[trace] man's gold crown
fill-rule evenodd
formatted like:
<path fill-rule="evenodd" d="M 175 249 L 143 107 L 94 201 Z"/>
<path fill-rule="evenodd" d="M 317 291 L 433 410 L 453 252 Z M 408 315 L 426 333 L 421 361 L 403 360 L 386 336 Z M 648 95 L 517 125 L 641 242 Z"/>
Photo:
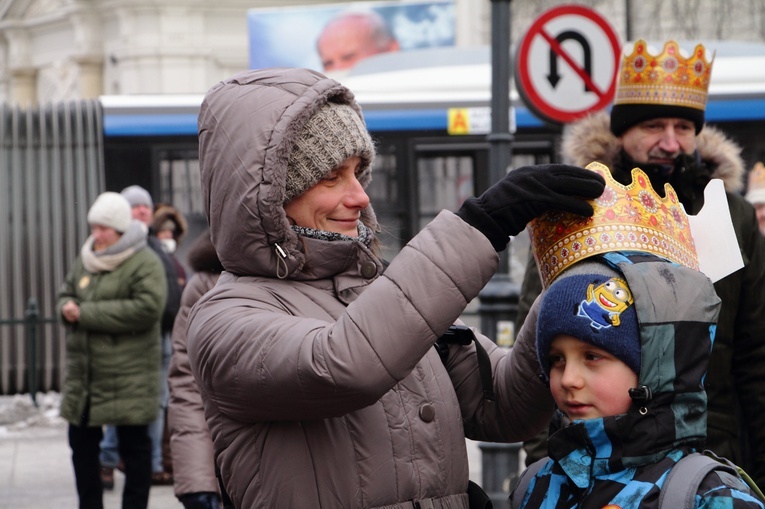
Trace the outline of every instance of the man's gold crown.
<path fill-rule="evenodd" d="M 638 39 L 631 54 L 623 56 L 614 104 L 661 104 L 688 107 L 705 110 L 713 60 L 707 61 L 705 57 L 705 47 L 698 43 L 689 59 L 681 55 L 678 43 L 672 40 L 666 42 L 661 53 L 657 55 L 650 55 L 646 41 Z"/>
<path fill-rule="evenodd" d="M 665 184 L 665 197 L 661 198 L 653 189 L 646 174 L 637 167 L 632 170 L 632 183 L 625 186 L 614 180 L 608 167 L 595 161 L 586 167 L 602 175 L 606 181 L 605 190 L 600 197 L 590 202 L 594 210 L 592 218 L 559 211 L 548 212 L 529 223 L 529 231 L 534 255 L 544 286 L 548 287 L 561 272 L 576 263 L 593 256 L 614 251 L 635 251 L 651 253 L 673 262 L 698 270 L 698 260 L 688 218 L 674 190 L 669 184 Z"/>

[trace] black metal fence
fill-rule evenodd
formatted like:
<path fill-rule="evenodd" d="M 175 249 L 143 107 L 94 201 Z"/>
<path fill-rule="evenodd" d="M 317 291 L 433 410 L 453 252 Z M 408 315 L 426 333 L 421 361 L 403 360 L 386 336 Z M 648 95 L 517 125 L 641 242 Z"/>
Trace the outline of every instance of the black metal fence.
<path fill-rule="evenodd" d="M 61 389 L 64 369 L 64 331 L 55 319 L 56 293 L 88 233 L 86 216 L 89 206 L 104 188 L 102 117 L 99 104 L 96 100 L 59 103 L 24 109 L 17 106 L 0 105 L 0 240 L 0 380 L 0 395 Z"/>
<path fill-rule="evenodd" d="M 38 340 L 39 330 L 42 325 L 54 323 L 58 321 L 56 318 L 43 318 L 39 316 L 39 306 L 36 298 L 29 298 L 23 318 L 0 320 L 0 326 L 23 326 L 24 330 L 23 339 L 23 349 L 26 353 L 25 358 L 25 364 L 22 369 L 26 374 L 26 391 L 30 393 L 33 403 L 37 406 L 36 396 L 39 386 L 40 359 L 38 355 Z"/>

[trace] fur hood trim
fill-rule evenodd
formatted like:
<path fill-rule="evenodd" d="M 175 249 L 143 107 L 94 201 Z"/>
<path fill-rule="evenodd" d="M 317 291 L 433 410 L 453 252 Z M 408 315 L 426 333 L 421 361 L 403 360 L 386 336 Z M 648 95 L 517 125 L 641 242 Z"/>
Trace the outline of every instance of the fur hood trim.
<path fill-rule="evenodd" d="M 153 216 L 153 221 L 151 226 L 153 233 L 160 231 L 162 225 L 169 220 L 175 223 L 175 228 L 174 238 L 179 244 L 185 235 L 188 228 L 187 222 L 183 214 L 174 207 L 168 204 L 157 204 Z"/>
<path fill-rule="evenodd" d="M 621 148 L 621 141 L 610 132 L 610 118 L 606 112 L 601 111 L 568 126 L 564 132 L 561 149 L 562 158 L 565 163 L 584 167 L 592 161 L 597 161 L 611 167 L 618 158 Z M 744 163 L 740 155 L 741 149 L 737 144 L 718 129 L 706 124 L 697 137 L 697 148 L 702 159 L 713 168 L 712 178 L 722 178 L 727 192 L 740 192 L 743 188 L 743 180 L 745 173 Z"/>

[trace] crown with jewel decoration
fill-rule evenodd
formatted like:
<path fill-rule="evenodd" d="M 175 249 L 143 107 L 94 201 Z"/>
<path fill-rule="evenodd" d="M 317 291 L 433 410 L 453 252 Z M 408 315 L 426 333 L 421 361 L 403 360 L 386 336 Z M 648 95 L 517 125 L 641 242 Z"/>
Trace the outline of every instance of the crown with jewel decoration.
<path fill-rule="evenodd" d="M 637 40 L 632 53 L 623 58 L 617 90 L 614 104 L 654 104 L 658 102 L 669 105 L 684 106 L 704 110 L 706 105 L 713 61 L 706 61 L 704 45 L 698 44 L 689 58 L 685 58 L 681 55 L 678 43 L 672 40 L 666 42 L 662 52 L 657 55 L 650 55 L 645 40 Z"/>
<path fill-rule="evenodd" d="M 699 264 L 688 218 L 674 190 L 669 184 L 665 184 L 665 198 L 661 197 L 654 191 L 646 174 L 638 168 L 632 169 L 632 183 L 625 186 L 614 180 L 607 166 L 593 161 L 586 168 L 598 173 L 604 177 L 606 184 L 603 194 L 590 202 L 594 210 L 593 217 L 585 217 L 561 211 L 550 211 L 529 223 L 528 228 L 535 258 L 544 286 L 548 287 L 560 273 L 575 263 L 600 254 L 617 251 L 634 251 L 651 253 L 668 260 L 698 270 Z"/>
<path fill-rule="evenodd" d="M 630 54 L 624 55 L 621 62 L 612 113 L 612 128 L 617 136 L 636 123 L 652 118 L 663 117 L 677 117 L 686 118 L 694 122 L 698 133 L 703 125 L 714 56 L 711 61 L 706 59 L 706 50 L 702 44 L 697 44 L 691 56 L 687 58 L 682 55 L 678 43 L 672 40 L 666 42 L 661 52 L 655 55 L 650 53 L 646 41 L 638 40 Z"/>

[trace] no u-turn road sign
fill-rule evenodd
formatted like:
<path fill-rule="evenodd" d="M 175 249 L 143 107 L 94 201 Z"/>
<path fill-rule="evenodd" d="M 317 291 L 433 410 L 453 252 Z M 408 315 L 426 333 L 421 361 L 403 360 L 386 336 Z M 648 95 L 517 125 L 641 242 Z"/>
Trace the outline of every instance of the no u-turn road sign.
<path fill-rule="evenodd" d="M 543 120 L 558 123 L 569 123 L 609 105 L 614 98 L 620 54 L 620 45 L 617 35 L 606 20 L 593 10 L 578 5 L 565 5 L 546 11 L 531 25 L 518 48 L 515 60 L 515 74 L 516 86 L 527 107 Z"/>

